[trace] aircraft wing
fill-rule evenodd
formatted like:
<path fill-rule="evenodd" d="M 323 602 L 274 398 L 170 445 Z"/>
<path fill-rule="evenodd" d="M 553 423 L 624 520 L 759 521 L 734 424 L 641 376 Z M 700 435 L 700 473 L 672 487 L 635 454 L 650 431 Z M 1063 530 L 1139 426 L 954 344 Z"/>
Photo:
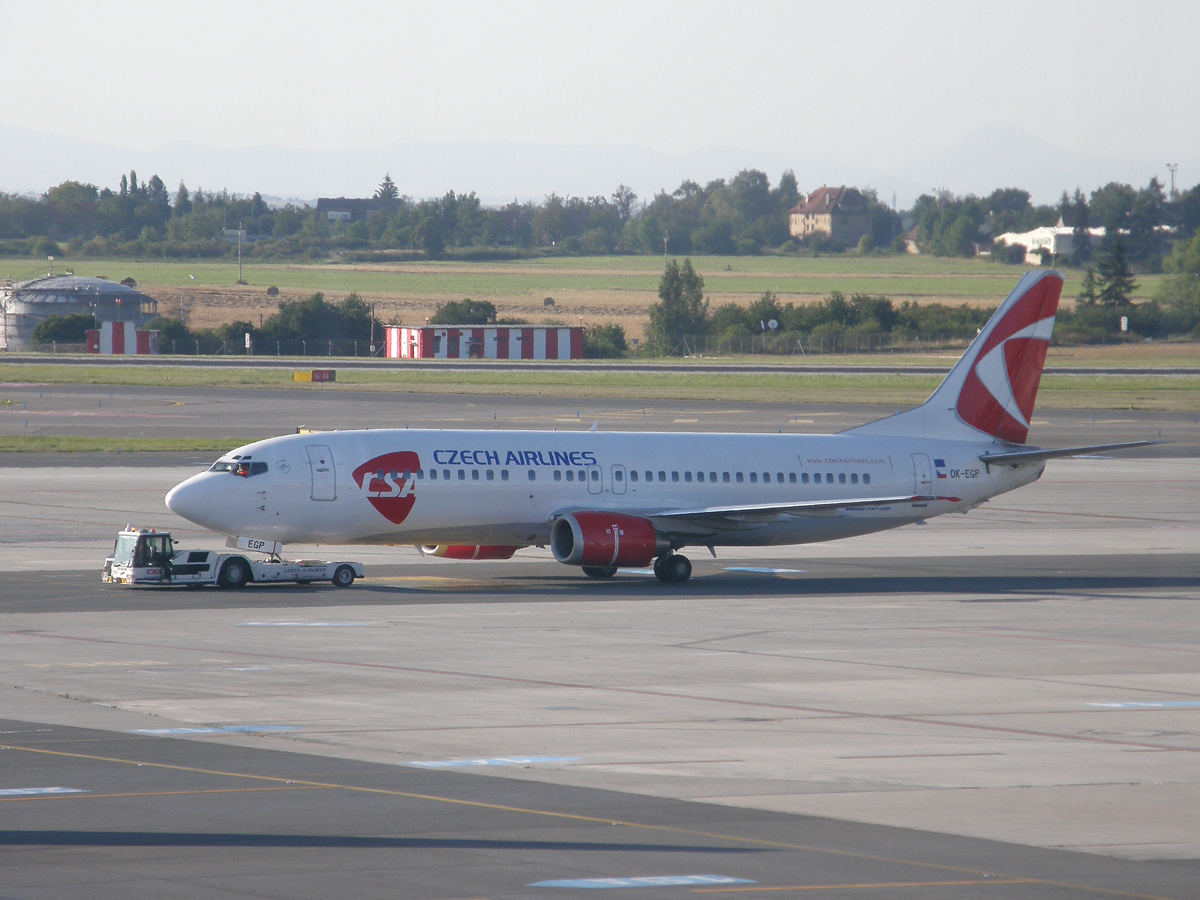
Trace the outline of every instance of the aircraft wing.
<path fill-rule="evenodd" d="M 980 454 L 978 458 L 987 465 L 1006 465 L 1014 467 L 1038 463 L 1051 459 L 1075 456 L 1092 453 L 1127 449 L 1168 443 L 1164 441 L 1135 441 L 1129 442 L 1056 449 L 1042 449 L 1038 448 L 1006 451 Z"/>
<path fill-rule="evenodd" d="M 906 494 L 907 495 L 772 503 L 716 506 L 648 511 L 641 514 L 650 519 L 749 519 L 781 515 L 802 515 L 911 502 L 923 503 L 938 499 L 958 499 Z"/>

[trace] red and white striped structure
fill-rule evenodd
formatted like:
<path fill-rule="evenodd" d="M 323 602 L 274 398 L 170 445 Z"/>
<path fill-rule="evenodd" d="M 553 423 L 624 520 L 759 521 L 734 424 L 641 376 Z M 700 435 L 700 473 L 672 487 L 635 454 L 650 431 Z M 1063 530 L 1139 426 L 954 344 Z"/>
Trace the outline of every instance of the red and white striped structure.
<path fill-rule="evenodd" d="M 388 358 L 483 359 L 527 359 L 532 360 L 581 359 L 583 355 L 583 328 L 576 326 L 426 326 L 422 327 L 386 326 L 386 354 Z"/>
<path fill-rule="evenodd" d="M 159 350 L 158 344 L 159 334 L 157 330 L 139 330 L 134 321 L 101 321 L 100 328 L 87 331 L 86 349 L 88 353 L 96 353 L 104 355 L 143 355 L 158 354 Z"/>

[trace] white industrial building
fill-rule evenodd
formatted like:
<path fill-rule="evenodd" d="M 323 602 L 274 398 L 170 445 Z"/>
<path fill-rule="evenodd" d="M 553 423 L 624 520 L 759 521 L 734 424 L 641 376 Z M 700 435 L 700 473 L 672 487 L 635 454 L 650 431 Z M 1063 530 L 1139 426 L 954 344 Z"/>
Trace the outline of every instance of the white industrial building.
<path fill-rule="evenodd" d="M 100 278 L 65 275 L 51 275 L 18 283 L 0 285 L 0 350 L 23 350 L 28 348 L 34 330 L 40 322 L 52 315 L 64 316 L 82 314 L 94 316 L 98 324 L 106 322 L 133 322 L 138 328 L 157 315 L 157 302 L 129 285 Z"/>
<path fill-rule="evenodd" d="M 1061 220 L 1057 226 L 1043 226 L 1024 233 L 1008 232 L 995 238 L 995 243 L 1002 243 L 1011 246 L 1021 246 L 1025 248 L 1025 264 L 1040 265 L 1042 261 L 1041 251 L 1045 250 L 1053 258 L 1070 257 L 1074 251 L 1074 228 L 1062 224 Z M 1095 246 L 1104 238 L 1106 231 L 1104 227 L 1087 228 L 1091 245 Z"/>

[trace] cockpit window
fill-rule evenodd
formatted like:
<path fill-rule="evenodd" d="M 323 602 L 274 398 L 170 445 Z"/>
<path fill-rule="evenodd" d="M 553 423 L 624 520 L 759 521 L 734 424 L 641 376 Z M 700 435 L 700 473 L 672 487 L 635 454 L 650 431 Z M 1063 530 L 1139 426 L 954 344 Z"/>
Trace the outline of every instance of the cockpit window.
<path fill-rule="evenodd" d="M 269 469 L 267 462 L 253 462 L 247 458 L 237 461 L 219 460 L 213 464 L 209 471 L 214 472 L 228 472 L 243 477 L 250 477 L 266 473 Z"/>

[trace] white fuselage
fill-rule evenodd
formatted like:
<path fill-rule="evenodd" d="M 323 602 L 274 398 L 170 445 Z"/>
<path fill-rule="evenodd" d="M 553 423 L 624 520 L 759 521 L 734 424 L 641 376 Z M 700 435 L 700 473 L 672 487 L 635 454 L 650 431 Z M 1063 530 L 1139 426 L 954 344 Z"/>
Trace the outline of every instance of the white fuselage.
<path fill-rule="evenodd" d="M 995 443 L 886 436 L 582 432 L 428 431 L 406 429 L 335 432 L 278 437 L 241 447 L 221 458 L 228 462 L 253 461 L 253 475 L 211 470 L 187 480 L 168 495 L 168 505 L 182 516 L 217 532 L 288 543 L 536 545 L 548 542 L 554 516 L 577 510 L 618 511 L 649 518 L 677 546 L 745 546 L 808 543 L 873 532 L 972 507 L 1037 479 L 1044 466 L 985 467 L 978 454 L 997 448 Z M 897 496 L 928 498 L 843 509 L 656 521 L 653 514 L 680 509 Z"/>

